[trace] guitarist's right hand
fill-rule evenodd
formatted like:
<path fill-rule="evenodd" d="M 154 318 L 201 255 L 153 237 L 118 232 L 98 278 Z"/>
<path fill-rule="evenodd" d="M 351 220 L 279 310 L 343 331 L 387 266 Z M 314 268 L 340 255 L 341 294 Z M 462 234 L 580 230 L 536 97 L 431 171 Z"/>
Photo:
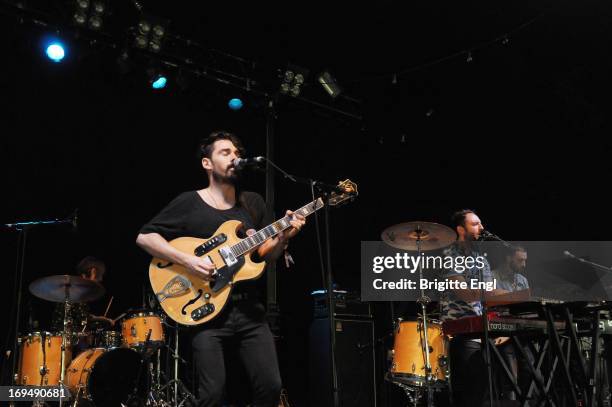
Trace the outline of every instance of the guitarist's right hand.
<path fill-rule="evenodd" d="M 184 260 L 184 266 L 191 272 L 197 275 L 206 281 L 211 281 L 216 273 L 215 265 L 211 263 L 207 257 L 189 256 Z"/>

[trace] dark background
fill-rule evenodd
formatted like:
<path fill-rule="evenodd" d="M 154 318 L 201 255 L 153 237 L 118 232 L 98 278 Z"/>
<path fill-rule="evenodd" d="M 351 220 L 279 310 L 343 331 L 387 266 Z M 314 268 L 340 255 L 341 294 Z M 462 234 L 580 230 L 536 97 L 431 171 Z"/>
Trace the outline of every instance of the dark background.
<path fill-rule="evenodd" d="M 322 68 L 331 69 L 349 96 L 362 100 L 362 105 L 347 104 L 364 119 L 358 120 L 297 100 L 280 100 L 277 106 L 276 163 L 290 172 L 334 183 L 347 177 L 359 183 L 359 200 L 332 213 L 333 269 L 340 287 L 359 287 L 359 245 L 361 240 L 377 240 L 385 226 L 419 219 L 447 224 L 452 211 L 466 207 L 476 209 L 487 228 L 509 240 L 607 240 L 610 228 L 608 196 L 612 145 L 609 120 L 612 35 L 612 5 L 604 1 L 521 1 L 493 3 L 478 0 L 465 2 L 431 2 L 411 4 L 395 1 L 371 3 L 264 3 L 199 5 L 143 0 L 146 12 L 171 20 L 171 31 L 209 46 L 256 62 L 261 88 L 274 92 L 276 72 L 290 62 L 312 70 L 303 95 L 343 109 L 342 101 L 332 102 L 313 79 Z M 79 227 L 76 231 L 67 226 L 39 227 L 29 233 L 23 286 L 42 276 L 71 273 L 76 262 L 85 255 L 96 255 L 108 263 L 107 289 L 116 297 L 110 315 L 141 304 L 149 258 L 133 244 L 139 228 L 180 191 L 201 188 L 204 178 L 194 154 L 198 139 L 221 127 L 238 133 L 251 155 L 265 155 L 265 119 L 262 98 L 244 94 L 246 107 L 236 113 L 226 108 L 227 99 L 238 91 L 202 78 L 183 90 L 172 82 L 163 92 L 154 92 L 144 83 L 144 66 L 135 65 L 128 74 L 120 74 L 115 63 L 119 49 L 65 35 L 70 54 L 58 65 L 44 58 L 40 39 L 51 30 L 4 13 L 0 15 L 0 120 L 3 204 L 2 223 L 65 217 L 79 207 Z M 296 406 L 307 401 L 307 334 L 312 311 L 308 293 L 322 285 L 313 222 L 310 218 L 308 227 L 290 245 L 297 266 L 287 271 L 279 264 L 279 275 L 284 381 Z M 14 300 L 13 273 L 16 256 L 16 232 L 4 228 L 0 234 L 4 263 L 6 311 Z M 308 189 L 276 177 L 276 213 L 303 205 L 310 197 Z M 124 3 L 110 17 L 115 38 L 134 12 Z M 48 307 L 26 294 L 26 312 L 43 321 Z M 264 194 L 264 174 L 249 174 L 246 185 Z M 51 13 L 71 3 L 31 3 Z"/>

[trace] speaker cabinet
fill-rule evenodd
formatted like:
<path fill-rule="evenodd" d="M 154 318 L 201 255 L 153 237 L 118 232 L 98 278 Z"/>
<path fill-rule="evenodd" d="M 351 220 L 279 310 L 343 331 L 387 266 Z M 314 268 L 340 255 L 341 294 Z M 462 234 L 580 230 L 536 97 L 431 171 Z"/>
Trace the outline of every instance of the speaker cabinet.
<path fill-rule="evenodd" d="M 336 362 L 339 403 L 341 407 L 376 407 L 376 398 L 374 336 L 374 326 L 371 320 L 335 318 Z M 333 406 L 332 389 L 332 383 L 329 318 L 322 318 L 313 320 L 310 330 L 310 369 L 309 373 L 310 381 L 310 406 Z"/>

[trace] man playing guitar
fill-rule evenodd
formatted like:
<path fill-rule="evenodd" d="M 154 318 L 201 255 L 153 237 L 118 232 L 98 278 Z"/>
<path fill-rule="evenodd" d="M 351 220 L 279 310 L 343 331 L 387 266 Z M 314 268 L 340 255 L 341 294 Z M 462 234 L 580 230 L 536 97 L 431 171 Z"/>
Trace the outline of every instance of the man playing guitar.
<path fill-rule="evenodd" d="M 208 281 L 215 280 L 216 268 L 205 256 L 199 256 L 181 251 L 172 246 L 168 241 L 184 236 L 207 238 L 213 235 L 219 226 L 229 220 L 238 220 L 243 223 L 246 234 L 250 235 L 268 223 L 264 200 L 259 194 L 239 190 L 237 183 L 238 176 L 233 162 L 244 153 L 240 140 L 233 134 L 223 131 L 213 133 L 201 142 L 199 148 L 201 163 L 208 177 L 209 185 L 204 189 L 182 193 L 141 229 L 136 243 L 151 255 L 182 266 L 195 276 Z M 281 381 L 273 337 L 265 320 L 265 309 L 256 297 L 256 281 L 243 281 L 232 289 L 230 301 L 217 317 L 203 326 L 195 328 L 192 344 L 198 377 L 199 406 L 219 406 L 223 400 L 226 375 L 223 353 L 233 347 L 239 354 L 250 380 L 254 406 L 277 406 L 281 390 Z M 289 239 L 296 235 L 305 223 L 304 216 L 287 211 L 287 215 L 291 217 L 291 227 L 268 240 L 257 248 L 257 255 L 267 261 L 274 261 L 280 256 Z"/>

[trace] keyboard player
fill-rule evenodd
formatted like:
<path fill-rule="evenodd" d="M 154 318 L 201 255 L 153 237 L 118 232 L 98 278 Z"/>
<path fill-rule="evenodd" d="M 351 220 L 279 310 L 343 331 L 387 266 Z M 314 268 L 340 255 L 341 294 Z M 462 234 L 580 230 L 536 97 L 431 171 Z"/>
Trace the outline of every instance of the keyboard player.
<path fill-rule="evenodd" d="M 529 284 L 525 274 L 527 258 L 527 251 L 522 247 L 514 245 L 506 255 L 502 264 L 497 268 L 492 271 L 493 275 L 497 282 L 497 287 L 509 292 L 526 290 L 529 289 Z"/>

